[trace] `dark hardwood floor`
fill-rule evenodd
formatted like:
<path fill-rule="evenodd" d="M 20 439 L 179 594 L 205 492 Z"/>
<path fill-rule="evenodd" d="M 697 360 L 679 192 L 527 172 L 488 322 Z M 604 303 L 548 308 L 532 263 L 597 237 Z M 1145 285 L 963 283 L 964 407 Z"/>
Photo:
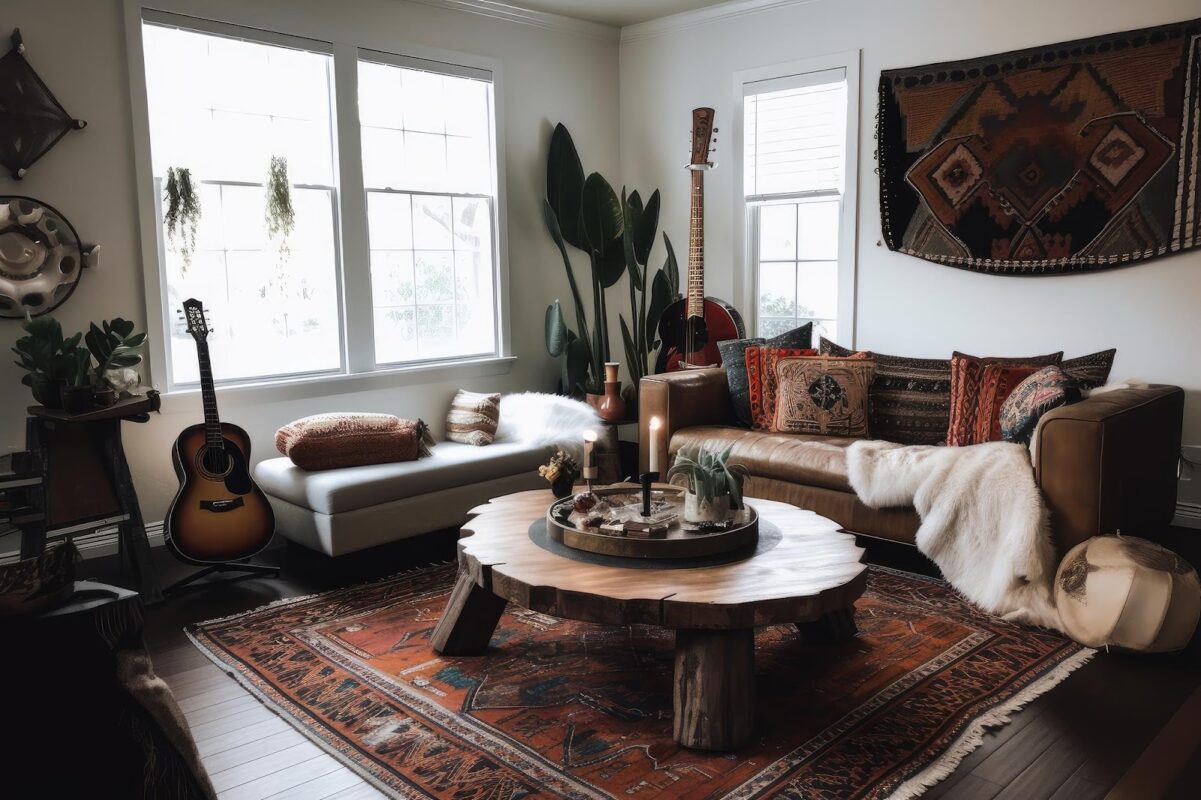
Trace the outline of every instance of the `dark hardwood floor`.
<path fill-rule="evenodd" d="M 982 745 L 966 758 L 954 773 L 927 792 L 923 797 L 1022 800 L 1088 800 L 1092 798 L 1195 798 L 1201 792 L 1201 641 L 1182 654 L 1151 657 L 1102 652 L 1056 687 L 1014 714 L 1010 723 L 986 734 Z M 146 640 L 158 673 L 169 683 L 185 713 L 219 795 L 227 799 L 358 800 L 383 796 L 244 690 L 189 642 L 183 631 L 185 625 L 261 606 L 272 601 L 382 577 L 405 569 L 454 558 L 455 531 L 446 531 L 333 560 L 295 547 L 272 547 L 261 560 L 282 565 L 281 577 L 201 584 L 148 610 Z M 910 547 L 866 540 L 869 562 L 935 575 L 932 565 Z M 1196 531 L 1178 531 L 1170 544 L 1196 564 L 1201 560 L 1201 535 Z M 175 561 L 164 548 L 152 555 L 165 585 L 193 569 Z M 116 559 L 97 559 L 81 564 L 81 576 L 115 581 Z"/>

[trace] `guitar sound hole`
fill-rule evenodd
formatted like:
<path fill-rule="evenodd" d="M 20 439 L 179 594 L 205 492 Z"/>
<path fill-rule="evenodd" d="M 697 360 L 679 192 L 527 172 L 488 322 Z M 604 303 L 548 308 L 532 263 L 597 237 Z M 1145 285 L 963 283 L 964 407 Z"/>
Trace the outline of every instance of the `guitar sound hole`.
<path fill-rule="evenodd" d="M 232 465 L 230 457 L 223 448 L 219 449 L 215 447 L 205 447 L 198 455 L 199 466 L 205 474 L 216 476 L 223 476 L 229 471 Z"/>

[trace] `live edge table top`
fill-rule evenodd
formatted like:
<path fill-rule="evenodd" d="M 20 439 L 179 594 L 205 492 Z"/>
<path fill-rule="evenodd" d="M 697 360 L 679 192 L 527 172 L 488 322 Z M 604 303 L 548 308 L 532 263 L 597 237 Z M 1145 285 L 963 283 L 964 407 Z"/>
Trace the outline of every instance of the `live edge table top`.
<path fill-rule="evenodd" d="M 503 600 L 549 615 L 604 624 L 647 624 L 678 629 L 744 629 L 773 624 L 812 622 L 832 613 L 850 609 L 866 587 L 866 567 L 861 561 L 864 550 L 832 520 L 785 503 L 749 498 L 761 518 L 775 524 L 783 536 L 774 548 L 741 561 L 717 566 L 665 569 L 621 568 L 567 559 L 539 547 L 528 535 L 531 524 L 544 517 L 553 497 L 547 489 L 506 495 L 472 510 L 459 544 L 460 580 L 470 576 L 475 584 Z"/>

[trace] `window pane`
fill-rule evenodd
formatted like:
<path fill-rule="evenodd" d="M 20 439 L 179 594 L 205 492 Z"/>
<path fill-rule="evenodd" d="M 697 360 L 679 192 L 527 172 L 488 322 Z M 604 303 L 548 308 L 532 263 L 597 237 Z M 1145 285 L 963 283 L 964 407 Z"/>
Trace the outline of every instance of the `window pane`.
<path fill-rule="evenodd" d="M 371 246 L 376 362 L 381 364 L 491 354 L 497 352 L 493 185 L 491 84 L 485 81 L 389 65 L 361 62 L 359 100 Z"/>
<path fill-rule="evenodd" d="M 797 206 L 791 203 L 782 205 L 764 205 L 759 209 L 760 221 L 759 256 L 760 260 L 781 260 L 792 261 L 797 258 Z"/>
<path fill-rule="evenodd" d="M 168 215 L 167 169 L 188 169 L 200 202 L 194 250 L 188 251 L 179 232 L 172 235 L 163 223 L 165 262 L 162 266 L 171 316 L 189 296 L 203 301 L 213 331 L 209 343 L 216 380 L 242 380 L 339 369 L 343 365 L 335 223 L 329 55 L 144 23 L 144 35 L 153 171 L 160 200 L 160 219 Z M 295 227 L 286 238 L 271 239 L 266 224 L 266 180 L 273 155 L 286 158 Z M 171 323 L 171 383 L 178 384 L 198 381 L 195 344 L 180 326 Z"/>
<path fill-rule="evenodd" d="M 759 313 L 761 317 L 792 317 L 796 315 L 796 263 L 790 262 L 763 263 L 760 268 L 759 299 Z"/>
<path fill-rule="evenodd" d="M 811 83 L 803 76 L 796 76 L 801 86 L 750 94 L 744 102 L 745 183 L 747 196 L 810 191 L 842 191 L 846 144 L 847 83 L 842 71 L 834 70 L 824 82 Z"/>
<path fill-rule="evenodd" d="M 799 221 L 799 260 L 838 260 L 839 222 L 840 200 L 817 202 L 806 202 L 798 205 Z"/>
<path fill-rule="evenodd" d="M 796 283 L 797 287 L 797 315 L 803 317 L 832 319 L 837 317 L 838 297 L 838 262 L 801 262 L 798 266 Z"/>
<path fill-rule="evenodd" d="M 792 317 L 785 318 L 760 318 L 759 323 L 759 335 L 768 338 L 776 336 L 789 331 L 798 326 L 798 321 Z"/>

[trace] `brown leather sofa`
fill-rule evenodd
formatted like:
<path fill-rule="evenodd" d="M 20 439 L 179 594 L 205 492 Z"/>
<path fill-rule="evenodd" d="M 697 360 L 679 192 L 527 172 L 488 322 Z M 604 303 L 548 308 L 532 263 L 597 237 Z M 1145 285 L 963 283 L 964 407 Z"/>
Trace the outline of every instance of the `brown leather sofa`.
<path fill-rule="evenodd" d="M 1158 386 L 1113 390 L 1052 411 L 1043 418 L 1036 434 L 1034 471 L 1051 513 L 1055 544 L 1061 552 L 1092 536 L 1121 530 L 1147 536 L 1166 526 L 1173 517 L 1185 395 L 1179 387 Z M 845 450 L 855 439 L 762 432 L 736 427 L 724 369 L 711 367 L 643 377 L 640 386 L 640 466 L 645 469 L 649 460 L 649 419 L 659 416 L 666 430 L 658 463 L 666 465 L 680 448 L 702 444 L 732 448 L 730 462 L 745 464 L 749 473 L 745 490 L 749 496 L 788 502 L 833 519 L 852 532 L 912 544 L 920 521 L 914 508 L 871 509 L 860 502 L 849 485 Z"/>

